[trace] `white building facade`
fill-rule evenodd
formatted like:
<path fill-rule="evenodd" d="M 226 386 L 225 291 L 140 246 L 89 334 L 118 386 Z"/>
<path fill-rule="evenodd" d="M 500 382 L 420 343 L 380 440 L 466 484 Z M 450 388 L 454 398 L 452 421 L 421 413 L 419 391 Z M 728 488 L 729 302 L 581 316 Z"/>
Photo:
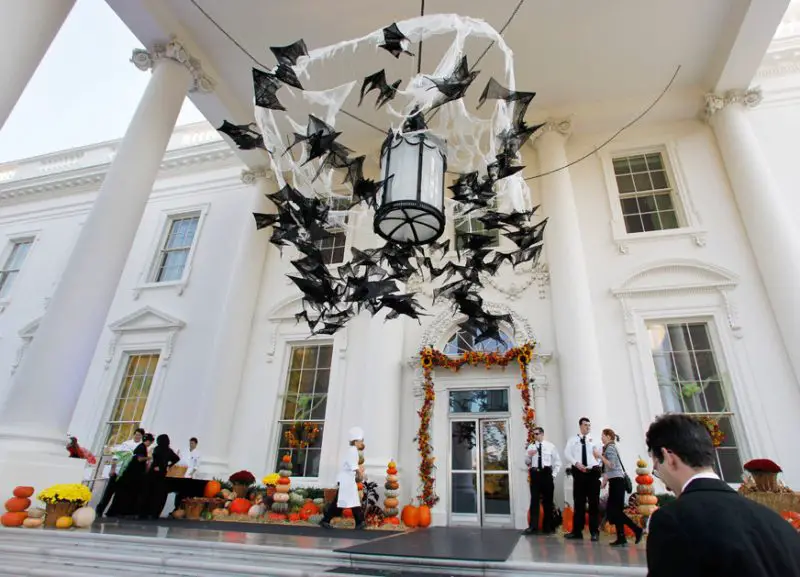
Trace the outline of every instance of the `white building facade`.
<path fill-rule="evenodd" d="M 211 89 L 206 72 L 163 55 L 125 139 L 0 166 L 0 394 L 2 404 L 0 471 L 2 486 L 23 482 L 15 463 L 34 479 L 50 478 L 56 441 L 69 431 L 94 452 L 129 437 L 135 426 L 170 435 L 177 446 L 199 437 L 202 475 L 222 477 L 245 467 L 259 477 L 274 470 L 281 453 L 292 451 L 296 484 L 333 486 L 347 430 L 356 424 L 365 430 L 367 475 L 382 480 L 389 459 L 397 460 L 404 503 L 418 494 L 416 435 L 422 376 L 418 355 L 425 345 L 456 354 L 474 345 L 457 331 L 459 320 L 446 305 L 431 306 L 430 286 L 416 285 L 432 314 L 419 322 L 358 316 L 333 337 L 311 336 L 294 315 L 302 310 L 299 293 L 286 276 L 291 255 L 268 244 L 268 231 L 256 231 L 251 213 L 273 210 L 263 195 L 276 191 L 275 179 L 264 166 L 245 163 L 208 123 L 172 128 L 186 90 L 202 93 Z M 766 456 L 782 465 L 788 485 L 800 486 L 800 460 L 793 442 L 800 402 L 800 202 L 793 193 L 798 181 L 795 154 L 800 116 L 800 68 L 794 62 L 798 37 L 788 19 L 749 87 L 681 97 L 703 112 L 691 117 L 648 116 L 593 154 L 607 133 L 579 127 L 582 116 L 552 118 L 525 153 L 525 165 L 543 174 L 589 154 L 568 168 L 530 182 L 533 199 L 549 222 L 541 263 L 485 279 L 484 299 L 514 319 L 503 340 L 481 344 L 494 350 L 536 342 L 530 373 L 534 407 L 547 438 L 562 448 L 582 415 L 592 419 L 596 438 L 605 426 L 618 431 L 626 463 L 645 453 L 643 434 L 651 420 L 665 411 L 693 412 L 718 419 L 726 438 L 717 451 L 719 471 L 728 483 L 740 482 L 742 462 Z M 433 512 L 436 524 L 468 523 L 524 526 L 529 497 L 524 462 L 525 434 L 517 368 L 435 371 L 436 399 L 432 429 L 439 503 Z M 374 245 L 371 212 L 354 208 L 324 252 L 331 265 L 349 259 L 350 248 Z M 476 230 L 477 222 L 454 218 L 450 212 L 446 233 L 456 242 L 459 232 Z M 288 448 L 286 430 L 312 441 L 306 450 Z M 75 464 L 62 460 L 58 474 L 76 476 Z M 557 492 L 569 500 L 570 489 L 561 476 Z"/>

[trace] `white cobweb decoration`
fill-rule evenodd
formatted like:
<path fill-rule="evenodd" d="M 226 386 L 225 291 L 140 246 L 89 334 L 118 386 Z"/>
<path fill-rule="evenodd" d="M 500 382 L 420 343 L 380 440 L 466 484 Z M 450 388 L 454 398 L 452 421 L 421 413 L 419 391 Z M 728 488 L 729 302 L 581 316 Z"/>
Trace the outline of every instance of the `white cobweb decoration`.
<path fill-rule="evenodd" d="M 488 117 L 481 117 L 468 111 L 463 99 L 454 100 L 436 108 L 434 113 L 430 113 L 435 100 L 439 95 L 429 77 L 440 78 L 449 75 L 460 62 L 467 40 L 478 38 L 491 41 L 494 49 L 501 51 L 504 64 L 503 84 L 510 90 L 515 90 L 513 53 L 499 33 L 485 21 L 454 14 L 436 14 L 421 16 L 398 22 L 397 26 L 412 45 L 436 36 L 453 35 L 452 42 L 434 70 L 414 75 L 398 89 L 395 98 L 383 107 L 386 120 L 382 129 L 400 131 L 406 118 L 419 111 L 426 114 L 429 131 L 447 142 L 448 172 L 455 173 L 478 171 L 483 174 L 497 153 L 497 135 L 512 126 L 511 106 L 501 99 L 483 105 L 492 112 Z M 305 142 L 286 152 L 293 138 L 293 131 L 304 135 L 309 112 L 334 128 L 343 106 L 353 89 L 362 82 L 364 78 L 354 78 L 342 84 L 323 90 L 297 90 L 287 86 L 282 89 L 280 98 L 287 112 L 255 107 L 255 117 L 270 156 L 271 167 L 280 187 L 287 183 L 307 195 L 334 199 L 347 194 L 334 175 L 334 169 L 326 167 L 320 170 L 323 159 L 308 160 Z M 378 46 L 385 41 L 382 28 L 364 36 L 309 51 L 308 56 L 300 57 L 292 68 L 303 83 L 314 75 L 308 70 L 322 64 L 336 67 L 336 57 L 366 49 L 379 50 Z M 517 173 L 496 182 L 497 206 L 503 211 L 531 209 L 530 191 L 521 174 Z M 375 150 L 354 150 L 353 155 L 376 153 Z M 333 205 L 331 216 L 343 225 L 346 219 L 338 218 Z M 455 202 L 455 214 L 459 215 L 465 208 Z M 469 91 L 479 90 L 474 84 Z"/>

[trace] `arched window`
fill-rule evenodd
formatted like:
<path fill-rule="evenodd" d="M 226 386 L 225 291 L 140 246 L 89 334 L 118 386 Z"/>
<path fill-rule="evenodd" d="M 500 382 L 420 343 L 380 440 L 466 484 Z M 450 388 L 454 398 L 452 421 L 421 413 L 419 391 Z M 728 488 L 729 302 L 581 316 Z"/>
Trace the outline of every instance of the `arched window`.
<path fill-rule="evenodd" d="M 472 351 L 481 352 L 491 352 L 504 353 L 513 347 L 513 339 L 506 333 L 500 330 L 500 338 L 489 338 L 476 343 L 475 338 L 470 334 L 461 330 L 457 330 L 450 338 L 444 348 L 443 353 L 449 356 L 458 356 L 466 352 Z"/>

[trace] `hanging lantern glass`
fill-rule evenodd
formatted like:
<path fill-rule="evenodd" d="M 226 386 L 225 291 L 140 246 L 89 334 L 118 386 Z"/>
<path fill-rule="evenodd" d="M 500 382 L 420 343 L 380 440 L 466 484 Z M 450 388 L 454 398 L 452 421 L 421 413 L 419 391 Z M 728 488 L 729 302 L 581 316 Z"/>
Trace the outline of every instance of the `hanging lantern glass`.
<path fill-rule="evenodd" d="M 383 144 L 381 152 L 381 177 L 384 181 L 382 200 L 375 214 L 374 231 L 387 241 L 417 245 L 424 245 L 434 241 L 444 232 L 445 220 L 443 211 L 444 193 L 444 178 L 446 170 L 446 144 L 434 136 L 422 131 L 409 134 L 391 133 Z"/>

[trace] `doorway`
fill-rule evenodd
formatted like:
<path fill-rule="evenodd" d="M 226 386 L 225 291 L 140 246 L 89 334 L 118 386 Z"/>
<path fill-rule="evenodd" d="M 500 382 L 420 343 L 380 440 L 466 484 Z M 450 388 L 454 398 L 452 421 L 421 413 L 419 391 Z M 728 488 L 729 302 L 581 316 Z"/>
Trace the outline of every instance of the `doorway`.
<path fill-rule="evenodd" d="M 451 437 L 449 467 L 449 488 L 450 502 L 449 521 L 450 525 L 489 526 L 494 527 L 513 526 L 511 484 L 509 458 L 509 420 L 507 416 L 487 416 L 476 417 L 453 417 L 450 422 Z"/>

